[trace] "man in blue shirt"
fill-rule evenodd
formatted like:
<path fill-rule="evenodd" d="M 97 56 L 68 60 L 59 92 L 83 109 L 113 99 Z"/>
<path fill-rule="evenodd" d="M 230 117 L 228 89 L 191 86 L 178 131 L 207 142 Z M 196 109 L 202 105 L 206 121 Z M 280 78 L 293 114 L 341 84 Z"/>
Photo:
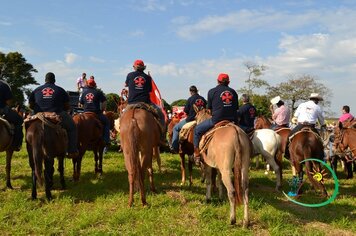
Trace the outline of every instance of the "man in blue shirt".
<path fill-rule="evenodd" d="M 21 149 L 23 138 L 23 133 L 22 129 L 23 119 L 18 113 L 14 111 L 9 107 L 12 101 L 13 97 L 13 95 L 11 89 L 7 83 L 1 80 L 0 81 L 0 116 L 2 116 L 10 123 L 14 125 L 14 132 L 12 144 L 12 148 L 16 151 L 18 151 Z"/>
<path fill-rule="evenodd" d="M 80 102 L 83 106 L 84 110 L 84 112 L 93 112 L 97 114 L 99 120 L 102 122 L 103 126 L 103 138 L 107 146 L 110 142 L 110 129 L 109 122 L 107 118 L 103 113 L 103 111 L 106 111 L 106 98 L 102 91 L 96 89 L 96 83 L 93 77 L 87 81 L 87 87 L 84 88 L 83 91 L 82 95 L 80 99 Z"/>
<path fill-rule="evenodd" d="M 173 129 L 172 142 L 172 146 L 173 152 L 177 153 L 179 149 L 179 133 L 183 126 L 187 123 L 194 120 L 196 115 L 196 113 L 193 106 L 197 106 L 198 109 L 202 107 L 206 107 L 207 102 L 206 102 L 205 98 L 199 95 L 196 86 L 192 85 L 189 90 L 191 95 L 188 99 L 184 108 L 184 111 L 187 115 L 186 119 L 181 120 L 178 124 L 175 125 Z"/>
<path fill-rule="evenodd" d="M 200 156 L 199 143 L 201 138 L 209 129 L 213 128 L 215 124 L 221 121 L 226 120 L 234 122 L 237 118 L 238 102 L 238 96 L 235 90 L 229 87 L 230 80 L 228 74 L 220 73 L 217 80 L 218 84 L 215 88 L 210 89 L 208 93 L 208 101 L 207 108 L 211 110 L 212 116 L 211 118 L 204 121 L 196 126 L 194 133 L 194 156 L 196 164 L 199 165 L 200 160 Z"/>
<path fill-rule="evenodd" d="M 247 134 L 251 132 L 254 128 L 254 123 L 256 116 L 256 108 L 250 103 L 250 99 L 248 95 L 246 94 L 244 94 L 241 96 L 243 104 L 239 109 L 238 112 L 238 126 Z"/>
<path fill-rule="evenodd" d="M 55 77 L 54 73 L 50 72 L 45 75 L 45 84 L 38 87 L 32 92 L 29 98 L 29 104 L 31 109 L 33 109 L 35 114 L 39 112 L 55 112 L 61 117 L 62 121 L 61 123 L 63 127 L 67 132 L 68 138 L 68 157 L 73 158 L 78 155 L 77 142 L 77 129 L 73 120 L 71 116 L 66 111 L 70 110 L 69 97 L 68 93 L 62 88 L 56 85 L 55 84 Z"/>

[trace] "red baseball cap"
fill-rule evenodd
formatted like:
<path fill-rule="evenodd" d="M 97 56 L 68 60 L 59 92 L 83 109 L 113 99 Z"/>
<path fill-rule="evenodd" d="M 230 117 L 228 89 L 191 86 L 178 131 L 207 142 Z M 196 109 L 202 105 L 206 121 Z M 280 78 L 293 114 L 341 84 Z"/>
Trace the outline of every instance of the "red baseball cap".
<path fill-rule="evenodd" d="M 134 67 L 139 66 L 140 67 L 144 67 L 145 66 L 143 61 L 139 59 L 137 61 L 136 59 L 133 65 Z"/>
<path fill-rule="evenodd" d="M 90 87 L 96 87 L 96 83 L 94 79 L 90 79 L 87 81 L 87 85 Z"/>
<path fill-rule="evenodd" d="M 229 75 L 224 73 L 220 73 L 217 80 L 220 82 L 224 82 L 225 81 L 229 82 Z"/>

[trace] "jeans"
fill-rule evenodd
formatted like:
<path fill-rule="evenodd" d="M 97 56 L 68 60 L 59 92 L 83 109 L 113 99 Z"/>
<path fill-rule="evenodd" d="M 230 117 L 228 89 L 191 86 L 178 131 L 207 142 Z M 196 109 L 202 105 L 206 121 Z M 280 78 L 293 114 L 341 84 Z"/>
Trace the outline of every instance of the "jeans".
<path fill-rule="evenodd" d="M 98 113 L 100 114 L 96 114 L 98 115 L 98 119 L 100 120 L 103 125 L 103 138 L 106 145 L 108 145 L 110 142 L 110 126 L 108 118 L 103 114 L 102 113 Z"/>
<path fill-rule="evenodd" d="M 173 130 L 172 141 L 172 147 L 174 151 L 178 152 L 179 146 L 179 133 L 183 126 L 187 123 L 186 120 L 187 119 L 184 119 L 174 126 Z"/>
<path fill-rule="evenodd" d="M 213 128 L 215 124 L 213 122 L 211 118 L 210 118 L 197 125 L 194 130 L 194 138 L 193 140 L 194 148 L 199 148 L 199 143 L 201 138 L 209 129 Z"/>

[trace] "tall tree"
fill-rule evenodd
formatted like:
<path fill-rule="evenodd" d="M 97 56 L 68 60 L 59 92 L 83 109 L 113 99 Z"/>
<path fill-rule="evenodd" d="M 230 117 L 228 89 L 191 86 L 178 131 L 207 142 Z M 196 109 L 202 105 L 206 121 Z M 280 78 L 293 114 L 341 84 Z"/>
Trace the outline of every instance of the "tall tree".
<path fill-rule="evenodd" d="M 29 94 L 31 90 L 25 86 L 34 85 L 38 84 L 34 77 L 33 78 L 32 73 L 37 73 L 37 71 L 31 64 L 27 63 L 26 59 L 22 55 L 21 53 L 15 52 L 11 52 L 7 54 L 0 52 L 0 78 L 8 83 L 12 90 L 14 97 L 14 101 L 22 106 L 24 103 L 24 93 Z"/>
<path fill-rule="evenodd" d="M 287 82 L 283 82 L 275 86 L 271 86 L 267 88 L 267 93 L 269 97 L 280 96 L 284 101 L 289 103 L 293 113 L 301 102 L 308 100 L 311 93 L 318 93 L 325 99 L 320 103 L 325 107 L 330 107 L 331 102 L 329 101 L 332 96 L 332 91 L 323 84 L 318 82 L 316 78 L 310 75 L 304 74 L 306 75 L 290 75 Z"/>
<path fill-rule="evenodd" d="M 242 88 L 237 90 L 239 94 L 240 93 L 245 93 L 249 95 L 252 95 L 254 89 L 263 87 L 267 87 L 269 86 L 268 82 L 259 78 L 267 68 L 266 66 L 262 65 L 257 65 L 256 63 L 252 62 L 245 62 L 244 65 L 246 68 L 248 72 L 248 78 L 245 80 L 246 86 L 242 87 Z"/>

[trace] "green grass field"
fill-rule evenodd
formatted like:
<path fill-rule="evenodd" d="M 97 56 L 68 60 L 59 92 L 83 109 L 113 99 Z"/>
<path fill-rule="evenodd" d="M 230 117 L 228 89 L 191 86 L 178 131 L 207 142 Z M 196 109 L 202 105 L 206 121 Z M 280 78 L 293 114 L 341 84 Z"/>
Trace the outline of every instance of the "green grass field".
<path fill-rule="evenodd" d="M 128 182 L 122 154 L 112 151 L 105 155 L 103 164 L 104 174 L 100 177 L 95 176 L 93 153 L 87 153 L 83 161 L 82 175 L 79 183 L 71 182 L 72 170 L 72 162 L 67 159 L 65 165 L 65 173 L 67 186 L 67 190 L 61 190 L 57 170 L 55 174 L 55 183 L 53 192 L 54 200 L 47 203 L 44 193 L 44 187 L 39 188 L 39 200 L 31 201 L 31 173 L 25 148 L 21 151 L 15 154 L 12 163 L 12 183 L 14 190 L 5 189 L 5 153 L 1 153 L 0 166 L 0 235 L 189 235 L 324 235 L 356 235 L 356 177 L 352 180 L 346 180 L 344 174 L 339 169 L 340 181 L 340 192 L 336 200 L 327 206 L 319 208 L 306 208 L 290 202 L 281 193 L 274 190 L 275 182 L 275 177 L 272 173 L 265 175 L 263 169 L 255 170 L 253 161 L 250 173 L 250 227 L 242 230 L 242 206 L 237 208 L 237 224 L 233 226 L 229 225 L 229 205 L 227 200 L 219 201 L 215 192 L 211 204 L 205 203 L 205 185 L 200 182 L 200 173 L 195 166 L 194 171 L 194 187 L 180 186 L 180 170 L 179 155 L 162 154 L 162 173 L 155 172 L 156 195 L 148 191 L 147 198 L 149 207 L 141 207 L 139 195 L 135 194 L 135 202 L 133 208 L 128 208 Z M 286 168 L 283 172 L 284 179 L 283 186 L 288 191 L 287 179 L 291 177 L 288 163 L 284 163 Z M 154 162 L 155 171 L 158 167 Z"/>

